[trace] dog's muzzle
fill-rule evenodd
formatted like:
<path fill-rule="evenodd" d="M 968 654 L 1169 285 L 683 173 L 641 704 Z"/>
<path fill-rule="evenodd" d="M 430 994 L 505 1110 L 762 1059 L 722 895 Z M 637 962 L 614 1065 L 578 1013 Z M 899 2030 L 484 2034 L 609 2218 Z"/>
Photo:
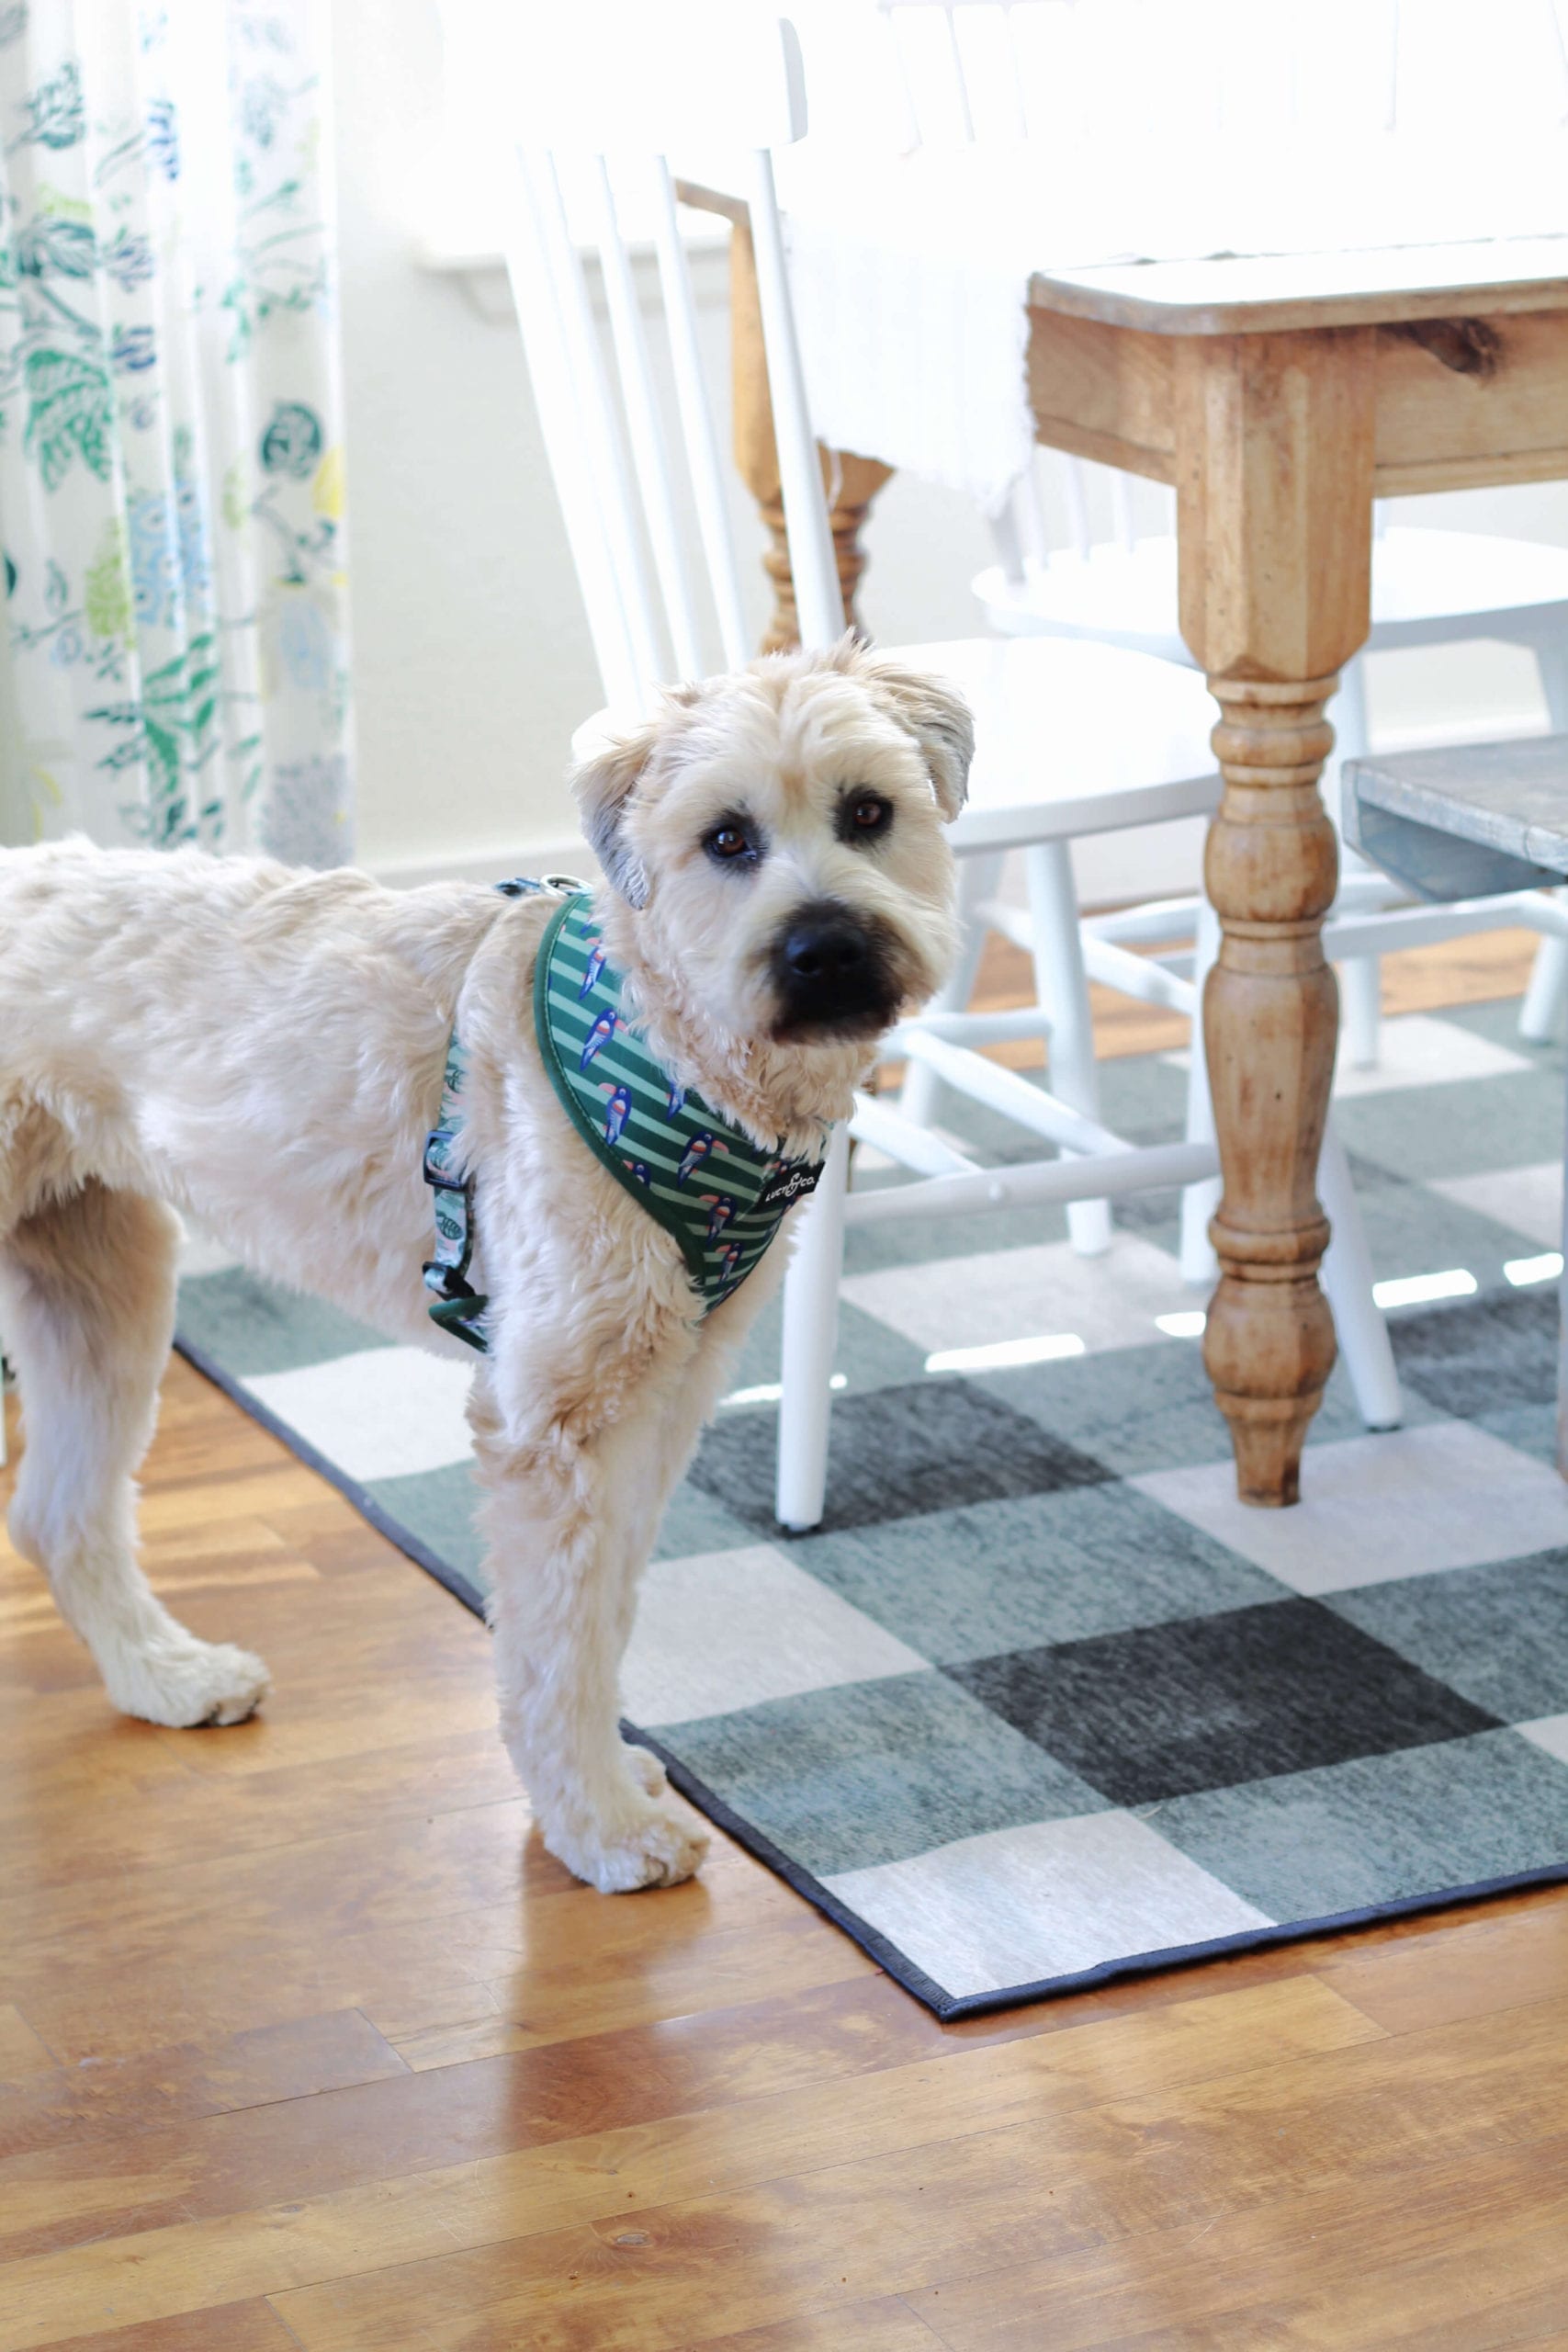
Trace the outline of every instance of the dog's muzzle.
<path fill-rule="evenodd" d="M 809 1035 L 869 1035 L 890 1023 L 901 995 L 894 976 L 887 941 L 881 929 L 836 902 L 821 901 L 798 908 L 775 943 L 772 962 L 779 1009 L 774 1033 L 782 1039 Z"/>

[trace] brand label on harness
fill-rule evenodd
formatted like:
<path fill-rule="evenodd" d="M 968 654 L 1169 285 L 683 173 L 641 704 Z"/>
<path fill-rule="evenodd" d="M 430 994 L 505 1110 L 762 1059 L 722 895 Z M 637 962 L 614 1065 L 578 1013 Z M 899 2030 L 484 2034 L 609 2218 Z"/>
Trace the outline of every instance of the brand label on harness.
<path fill-rule="evenodd" d="M 785 1163 L 767 1184 L 757 1200 L 756 1205 L 759 1212 L 781 1212 L 816 1189 L 822 1172 L 821 1163 L 798 1162 Z"/>

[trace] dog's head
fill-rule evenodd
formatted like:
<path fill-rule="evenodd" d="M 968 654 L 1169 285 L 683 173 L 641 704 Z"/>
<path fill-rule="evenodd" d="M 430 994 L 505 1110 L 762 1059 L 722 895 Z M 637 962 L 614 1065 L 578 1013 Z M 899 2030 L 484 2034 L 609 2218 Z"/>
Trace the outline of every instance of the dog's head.
<path fill-rule="evenodd" d="M 942 831 L 962 808 L 974 745 L 970 714 L 952 685 L 882 660 L 848 638 L 828 652 L 767 657 L 741 672 L 676 690 L 651 722 L 585 765 L 575 780 L 588 837 L 619 900 L 614 925 L 617 955 L 635 981 L 660 976 L 711 1033 L 800 1050 L 871 1039 L 941 985 L 955 947 L 953 863 Z"/>

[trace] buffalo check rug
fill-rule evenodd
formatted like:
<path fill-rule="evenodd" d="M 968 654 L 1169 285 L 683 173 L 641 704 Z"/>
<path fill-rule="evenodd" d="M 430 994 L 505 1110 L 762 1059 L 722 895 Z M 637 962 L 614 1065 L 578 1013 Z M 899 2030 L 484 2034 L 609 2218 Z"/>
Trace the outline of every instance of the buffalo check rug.
<path fill-rule="evenodd" d="M 1568 1873 L 1568 1491 L 1553 1468 L 1563 1057 L 1520 1044 L 1508 1003 L 1391 1022 L 1379 1070 L 1348 1075 L 1337 1101 L 1404 1383 L 1404 1426 L 1369 1435 L 1338 1369 L 1313 1430 L 1299 1510 L 1244 1510 L 1200 1358 L 1201 1305 L 1179 1279 L 1174 1196 L 1123 1204 L 1108 1257 L 1076 1258 L 1057 1211 L 1015 1211 L 852 1231 L 843 1287 L 827 1516 L 819 1532 L 791 1540 L 772 1521 L 777 1324 L 763 1327 L 666 1518 L 623 1677 L 626 1715 L 682 1790 L 946 2018 L 1140 1970 Z M 386 1342 L 333 1312 L 198 1254 L 181 1289 L 180 1346 L 470 1607 L 483 1607 L 464 1409 L 468 1368 Z M 1179 1056 L 1104 1065 L 1109 1123 L 1140 1142 L 1179 1135 L 1185 1085 Z M 999 1159 L 1032 1147 L 964 1108 L 964 1142 Z"/>

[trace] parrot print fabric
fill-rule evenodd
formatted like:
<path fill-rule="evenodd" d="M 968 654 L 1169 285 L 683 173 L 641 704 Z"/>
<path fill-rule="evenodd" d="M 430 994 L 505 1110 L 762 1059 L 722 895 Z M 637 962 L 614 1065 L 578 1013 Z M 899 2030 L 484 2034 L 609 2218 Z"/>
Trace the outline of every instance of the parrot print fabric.
<path fill-rule="evenodd" d="M 762 1149 L 657 1061 L 619 1012 L 620 982 L 596 934 L 591 897 L 583 892 L 567 899 L 542 944 L 536 978 L 536 1021 L 546 1069 L 577 1131 L 603 1162 L 679 1242 L 694 1284 L 709 1308 L 721 1302 L 760 1261 L 789 1205 L 815 1187 L 821 1163 L 785 1160 Z"/>

